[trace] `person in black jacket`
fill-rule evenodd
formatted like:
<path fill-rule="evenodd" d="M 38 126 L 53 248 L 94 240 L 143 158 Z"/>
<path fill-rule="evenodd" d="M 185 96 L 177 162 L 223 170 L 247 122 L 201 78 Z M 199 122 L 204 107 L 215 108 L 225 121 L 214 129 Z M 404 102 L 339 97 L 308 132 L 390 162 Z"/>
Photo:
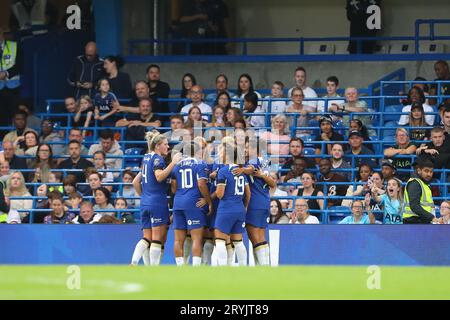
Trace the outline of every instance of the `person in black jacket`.
<path fill-rule="evenodd" d="M 69 85 L 73 88 L 73 95 L 77 100 L 82 96 L 87 95 L 92 98 L 96 92 L 95 87 L 97 83 L 100 79 L 105 77 L 104 62 L 97 54 L 97 47 L 95 42 L 89 42 L 85 48 L 85 54 L 77 57 L 73 63 L 68 78 Z"/>
<path fill-rule="evenodd" d="M 122 72 L 119 70 L 124 66 L 124 61 L 122 57 L 118 56 L 109 56 L 104 58 L 104 67 L 107 74 L 111 89 L 111 92 L 115 94 L 118 99 L 130 99 L 132 96 L 132 85 L 130 77 L 128 73 Z"/>
<path fill-rule="evenodd" d="M 159 99 L 165 99 L 169 98 L 170 91 L 170 87 L 168 83 L 160 81 L 160 66 L 153 64 L 147 67 L 147 77 L 150 90 L 150 97 L 153 101 L 153 112 L 158 113 L 166 113 L 170 112 L 169 106 L 167 102 L 160 102 Z M 169 119 L 168 116 L 163 117 L 163 121 L 167 121 Z"/>
<path fill-rule="evenodd" d="M 9 164 L 11 172 L 16 170 L 20 171 L 24 169 L 28 169 L 27 163 L 25 158 L 20 158 L 16 155 L 15 154 L 15 149 L 13 143 L 8 141 L 3 143 L 4 157 L 5 159 Z M 28 173 L 23 173 L 26 181 L 28 178 Z"/>
<path fill-rule="evenodd" d="M 91 161 L 81 158 L 81 143 L 75 140 L 71 140 L 68 145 L 69 149 L 70 158 L 60 163 L 57 169 L 66 169 L 70 170 L 71 169 L 76 170 L 74 169 L 79 169 L 83 170 L 91 167 L 95 167 Z M 77 177 L 77 183 L 84 183 L 86 178 L 84 172 L 70 172 Z"/>

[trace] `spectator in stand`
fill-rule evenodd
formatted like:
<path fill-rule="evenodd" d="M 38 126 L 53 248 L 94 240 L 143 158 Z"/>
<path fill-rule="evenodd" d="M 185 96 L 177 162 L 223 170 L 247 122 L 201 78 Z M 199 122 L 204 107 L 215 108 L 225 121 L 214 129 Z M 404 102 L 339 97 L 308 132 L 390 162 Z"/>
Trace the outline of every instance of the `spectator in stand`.
<path fill-rule="evenodd" d="M 449 145 L 445 144 L 445 138 L 444 129 L 440 127 L 436 127 L 431 130 L 431 141 L 426 144 L 422 144 L 416 151 L 417 156 L 425 156 L 432 160 L 434 164 L 434 169 L 450 168 L 449 163 L 450 152 Z"/>
<path fill-rule="evenodd" d="M 271 155 L 272 160 L 271 160 L 273 164 L 282 164 L 286 162 L 286 159 L 281 156 L 287 156 L 289 153 L 289 144 L 290 138 L 287 132 L 287 118 L 283 115 L 278 115 L 273 118 L 271 122 L 272 128 L 270 132 L 263 132 L 260 137 L 265 140 L 269 144 L 267 149 L 270 156 Z"/>
<path fill-rule="evenodd" d="M 352 203 L 351 197 L 364 196 L 368 193 L 370 193 L 371 187 L 370 189 L 369 182 L 372 183 L 370 179 L 373 173 L 373 168 L 366 164 L 362 164 L 358 170 L 358 177 L 355 179 L 356 183 L 348 186 L 347 191 L 345 195 L 346 199 L 342 200 L 341 205 L 350 207 Z"/>
<path fill-rule="evenodd" d="M 190 99 L 190 98 L 189 94 L 192 87 L 196 85 L 197 85 L 197 80 L 196 82 L 195 76 L 190 73 L 186 73 L 182 78 L 182 82 L 181 84 L 182 90 L 180 95 L 180 99 L 185 99 L 185 101 L 180 102 L 178 108 L 178 112 L 180 112 L 183 106 L 189 104 L 185 102 Z"/>
<path fill-rule="evenodd" d="M 48 192 L 48 188 L 46 184 L 43 184 L 38 187 L 36 191 L 36 196 L 42 198 L 35 200 L 34 209 L 39 210 L 45 210 L 49 209 Z M 44 223 L 44 220 L 48 213 L 47 211 L 34 211 L 33 222 L 31 223 L 38 223 L 40 224 Z"/>
<path fill-rule="evenodd" d="M 36 171 L 29 174 L 28 181 L 34 182 L 47 183 L 49 182 L 49 175 L 51 170 L 56 168 L 56 163 L 53 159 L 53 154 L 51 146 L 45 143 L 41 143 L 37 148 L 36 157 L 29 167 L 30 169 L 34 169 Z"/>
<path fill-rule="evenodd" d="M 442 128 L 443 126 L 445 137 L 445 143 L 450 145 L 450 103 L 448 104 L 443 104 L 442 108 L 442 112 L 440 113 Z"/>
<path fill-rule="evenodd" d="M 406 126 L 413 127 L 426 127 L 428 126 L 425 120 L 425 115 L 424 110 L 422 104 L 418 103 L 414 103 L 411 105 L 411 109 L 409 117 L 409 122 Z M 409 129 L 411 140 L 418 141 L 429 140 L 431 134 L 430 129 L 419 128 L 421 129 Z"/>
<path fill-rule="evenodd" d="M 28 169 L 28 167 L 25 159 L 24 158 L 20 158 L 15 154 L 15 150 L 14 146 L 12 142 L 4 142 L 3 145 L 4 155 L 5 161 L 7 161 L 11 170 L 19 170 Z M 28 177 L 27 173 L 23 174 L 27 177 Z"/>
<path fill-rule="evenodd" d="M 134 217 L 133 213 L 127 212 L 129 208 L 127 200 L 124 198 L 117 198 L 115 202 L 115 209 L 118 210 L 123 210 L 116 213 L 120 216 L 120 218 L 121 222 L 125 224 L 132 224 L 136 223 Z"/>
<path fill-rule="evenodd" d="M 287 159 L 282 168 L 282 176 L 284 175 L 290 170 L 294 160 L 297 157 L 304 157 L 303 151 L 304 149 L 304 143 L 302 139 L 297 137 L 295 137 L 290 139 L 289 146 L 289 155 L 292 157 Z M 313 159 L 311 158 L 306 158 L 307 164 L 307 168 L 310 169 L 315 169 L 315 163 Z"/>
<path fill-rule="evenodd" d="M 94 167 L 102 176 L 102 181 L 105 183 L 110 183 L 114 182 L 114 177 L 113 173 L 109 171 L 104 171 L 109 169 L 105 162 L 106 160 L 106 155 L 104 151 L 100 150 L 93 154 L 93 159 Z"/>
<path fill-rule="evenodd" d="M 324 198 L 323 200 L 324 195 L 322 191 L 318 190 L 315 185 L 317 180 L 314 174 L 309 172 L 304 172 L 301 178 L 302 186 L 294 191 L 291 196 L 306 197 L 309 209 L 314 210 L 324 210 Z M 310 197 L 319 197 L 316 199 L 307 199 Z"/>
<path fill-rule="evenodd" d="M 327 94 L 321 98 L 333 99 L 331 100 L 322 100 L 318 101 L 318 105 L 317 110 L 318 113 L 323 113 L 328 112 L 328 106 L 329 108 L 332 104 L 336 104 L 339 105 L 344 103 L 345 101 L 337 92 L 337 91 L 339 87 L 339 81 L 337 77 L 336 76 L 332 76 L 327 78 L 326 82 L 326 86 Z M 333 119 L 334 122 L 338 119 Z"/>
<path fill-rule="evenodd" d="M 287 105 L 286 101 L 274 100 L 272 101 L 264 101 L 262 104 L 262 109 L 265 113 L 270 111 L 272 117 L 277 114 L 281 114 L 286 112 L 287 106 Z M 271 94 L 270 96 L 266 96 L 265 99 L 282 99 L 284 98 L 284 94 L 283 92 L 284 88 L 284 84 L 280 81 L 275 81 L 272 85 L 271 90 Z"/>
<path fill-rule="evenodd" d="M 296 113 L 301 114 L 295 118 L 293 116 L 289 116 L 292 127 L 307 127 L 311 118 L 308 113 L 315 112 L 310 105 L 303 103 L 304 94 L 302 90 L 303 89 L 295 88 L 289 92 L 291 92 L 291 103 L 286 112 L 295 114 Z M 302 131 L 298 131 L 297 135 L 307 135 L 311 132 L 303 129 Z M 297 120 L 295 123 L 295 119 Z"/>
<path fill-rule="evenodd" d="M 226 114 L 227 121 L 226 124 L 227 127 L 234 127 L 236 121 L 243 120 L 243 114 L 240 108 L 239 108 L 231 107 L 233 108 L 229 108 Z"/>
<path fill-rule="evenodd" d="M 77 103 L 77 109 L 76 113 L 74 117 L 74 126 L 78 126 L 86 128 L 90 127 L 94 114 L 95 110 L 93 101 L 92 100 L 89 96 L 82 96 Z M 83 137 L 86 136 L 86 130 L 83 130 Z M 86 114 L 85 118 L 83 115 L 84 121 L 83 123 L 82 114 L 84 115 L 85 112 Z"/>
<path fill-rule="evenodd" d="M 305 172 L 306 166 L 306 161 L 303 157 L 299 157 L 295 159 L 294 160 L 293 165 L 291 170 L 282 178 L 284 183 L 299 184 L 302 182 L 302 177 Z M 290 194 L 294 193 L 292 192 L 298 187 L 295 185 L 291 185 L 293 186 L 288 186 L 286 191 Z"/>
<path fill-rule="evenodd" d="M 94 211 L 96 211 L 102 215 L 103 216 L 107 215 L 111 216 L 115 216 L 115 212 L 114 211 L 110 212 L 99 212 L 99 210 L 113 210 L 115 209 L 113 205 L 111 203 L 111 194 L 109 190 L 104 187 L 100 187 L 100 188 L 95 189 L 94 193 L 95 195 L 95 200 Z"/>
<path fill-rule="evenodd" d="M 350 120 L 349 129 L 349 133 L 353 131 L 358 131 L 362 134 L 364 142 L 366 142 L 371 141 L 367 127 L 363 124 L 361 120 L 357 119 L 352 119 L 354 120 Z M 374 149 L 373 144 L 367 144 L 366 147 L 371 150 L 374 151 Z"/>
<path fill-rule="evenodd" d="M 287 198 L 289 195 L 287 191 L 282 190 L 278 187 L 278 183 L 282 183 L 282 181 L 278 173 L 274 171 L 270 172 L 270 176 L 277 182 L 277 184 L 274 188 L 270 188 L 270 197 L 286 197 L 286 199 L 279 200 L 282 205 L 283 209 L 287 209 L 289 205 L 289 200 L 288 202 Z"/>
<path fill-rule="evenodd" d="M 184 127 L 184 117 L 178 114 L 179 115 L 174 115 L 170 117 L 170 124 L 171 130 L 167 132 L 164 133 L 164 137 L 165 135 L 169 141 L 186 141 L 191 138 L 190 137 L 190 132 L 186 129 Z"/>
<path fill-rule="evenodd" d="M 104 62 L 103 66 L 107 75 L 111 87 L 111 91 L 120 99 L 130 99 L 132 95 L 132 86 L 130 77 L 128 73 L 120 72 L 120 69 L 125 65 L 123 58 L 119 56 L 108 56 L 104 58 Z"/>
<path fill-rule="evenodd" d="M 382 172 L 381 170 L 383 180 L 386 182 L 387 182 L 391 179 L 395 178 L 396 176 L 396 168 L 392 159 L 386 159 L 382 161 Z"/>
<path fill-rule="evenodd" d="M 105 71 L 103 67 L 103 60 L 98 57 L 96 42 L 89 42 L 85 48 L 85 54 L 76 58 L 72 65 L 68 78 L 69 85 L 73 88 L 73 96 L 77 99 L 84 95 L 87 95 L 93 98 L 95 91 L 95 86 L 99 79 L 105 76 Z"/>
<path fill-rule="evenodd" d="M 337 172 L 343 176 L 347 178 L 348 181 L 352 181 L 352 172 L 350 171 L 341 171 L 338 169 L 352 169 L 352 166 L 350 166 L 349 162 L 344 160 L 344 149 L 342 145 L 340 144 L 333 144 L 332 146 L 331 153 L 332 157 L 331 159 L 332 165 L 332 169 Z"/>
<path fill-rule="evenodd" d="M 244 116 L 248 113 L 255 115 L 245 117 L 247 123 L 252 127 L 265 127 L 266 117 L 262 108 L 261 104 L 258 104 L 258 97 L 254 91 L 245 95 L 244 100 L 244 106 L 243 110 Z"/>
<path fill-rule="evenodd" d="M 450 201 L 444 201 L 441 203 L 440 210 L 440 215 L 439 224 L 450 224 Z"/>
<path fill-rule="evenodd" d="M 319 169 L 321 176 L 318 183 L 322 183 L 322 187 L 321 191 L 323 192 L 328 203 L 327 204 L 328 208 L 332 206 L 338 206 L 342 203 L 342 199 L 330 199 L 330 197 L 336 197 L 334 196 L 344 197 L 346 193 L 348 185 L 342 184 L 343 183 L 350 183 L 345 177 L 341 175 L 331 171 L 332 166 L 331 164 L 331 160 L 327 158 L 320 160 L 319 165 Z M 333 184 L 338 183 L 340 184 Z"/>
<path fill-rule="evenodd" d="M 310 215 L 309 212 L 310 209 L 308 203 L 305 199 L 301 198 L 300 199 L 296 199 L 295 202 L 294 210 L 291 215 L 291 218 L 289 222 L 291 224 L 320 224 L 320 223 L 316 216 Z"/>
<path fill-rule="evenodd" d="M 184 123 L 184 127 L 187 128 L 201 128 L 205 127 L 209 124 L 208 123 L 204 118 L 202 115 L 202 112 L 200 108 L 196 106 L 192 106 L 189 110 L 186 122 Z"/>
<path fill-rule="evenodd" d="M 22 136 L 27 132 L 29 131 L 36 132 L 32 129 L 27 127 L 27 114 L 23 111 L 16 111 L 13 118 L 15 130 L 12 131 L 5 135 L 4 140 L 3 138 L 3 143 L 7 142 L 11 142 L 14 143 L 17 139 L 17 138 Z M 19 147 L 17 145 L 16 152 Z"/>
<path fill-rule="evenodd" d="M 226 109 L 223 107 L 219 105 L 215 106 L 212 113 L 212 121 L 205 126 L 207 127 L 224 127 L 227 121 L 226 114 Z"/>
<path fill-rule="evenodd" d="M 84 186 L 78 185 L 78 192 L 79 192 L 84 196 L 92 196 L 96 197 L 94 191 L 99 188 L 102 187 L 102 182 L 103 176 L 93 168 L 87 168 L 85 171 L 86 179 L 85 183 L 88 183 L 88 186 Z"/>
<path fill-rule="evenodd" d="M 192 103 L 186 105 L 181 109 L 181 113 L 184 114 L 188 114 L 191 108 L 195 106 L 199 108 L 204 116 L 203 117 L 204 121 L 208 121 L 208 116 L 206 116 L 212 114 L 212 110 L 210 106 L 203 102 L 204 95 L 203 92 L 203 88 L 197 85 L 196 85 L 191 88 L 191 89 L 189 93 Z M 185 121 L 187 121 L 187 116 L 185 116 Z"/>
<path fill-rule="evenodd" d="M 83 198 L 79 193 L 75 191 L 76 192 L 71 193 L 68 195 L 68 199 L 66 202 L 66 206 L 68 207 L 69 211 L 70 212 L 74 213 L 79 214 L 80 210 L 80 204 L 82 203 L 83 199 Z"/>
<path fill-rule="evenodd" d="M 72 174 L 68 174 L 68 175 L 64 177 L 62 181 L 63 187 L 64 193 L 63 191 L 64 196 L 69 196 L 70 194 L 77 193 L 77 178 L 76 176 Z"/>
<path fill-rule="evenodd" d="M 339 224 L 371 224 L 371 222 L 368 215 L 364 213 L 365 202 L 358 200 L 353 202 L 351 206 L 352 214 L 353 215 L 345 217 L 342 221 L 339 222 Z M 365 208 L 369 208 L 368 206 Z"/>
<path fill-rule="evenodd" d="M 52 210 L 51 214 L 45 217 L 44 222 L 46 224 L 70 224 L 73 219 L 75 219 L 75 214 L 68 212 L 67 207 L 65 207 L 63 199 L 61 195 L 55 192 L 55 196 L 49 197 L 50 209 Z"/>
<path fill-rule="evenodd" d="M 80 208 L 80 214 L 72 220 L 72 223 L 77 224 L 93 224 L 98 222 L 102 216 L 99 214 L 95 214 L 93 207 L 93 204 L 89 201 L 85 201 L 81 203 Z"/>
<path fill-rule="evenodd" d="M 14 142 L 14 147 L 18 156 L 29 156 L 34 157 L 36 156 L 37 148 L 39 144 L 39 139 L 38 134 L 34 131 L 26 131 L 23 136 L 19 136 Z"/>
<path fill-rule="evenodd" d="M 9 162 L 5 160 L 6 161 L 0 161 L 0 184 L 5 184 L 10 175 L 10 169 Z M 1 197 L 0 200 L 1 202 Z"/>
<path fill-rule="evenodd" d="M 77 141 L 80 143 L 81 149 L 81 155 L 86 156 L 88 155 L 89 150 L 83 145 L 84 139 L 82 134 L 82 130 L 77 128 L 72 128 L 69 130 L 69 134 L 68 141 Z M 62 151 L 62 155 L 65 156 L 69 156 L 69 146 L 67 145 Z"/>
<path fill-rule="evenodd" d="M 149 129 L 162 127 L 162 122 L 161 118 L 153 113 L 152 106 L 152 100 L 148 98 L 142 98 L 139 103 L 138 113 L 129 113 L 125 118 L 121 119 L 116 122 L 116 127 L 127 127 L 125 139 L 128 141 L 144 141 L 146 131 Z M 126 146 L 129 148 L 134 147 L 138 148 L 142 148 L 145 144 L 130 144 Z"/>
<path fill-rule="evenodd" d="M 436 77 L 435 81 L 450 81 L 450 73 L 449 66 L 447 62 L 442 60 L 438 60 L 434 65 L 434 69 L 437 79 Z M 435 84 L 431 85 L 430 91 L 430 95 L 434 96 L 439 94 L 441 95 L 450 95 L 450 83 L 442 83 L 440 86 L 440 94 L 438 91 L 438 86 Z M 433 98 L 433 99 L 429 98 L 431 105 L 438 105 L 437 99 Z M 444 102 L 450 103 L 450 98 L 443 98 Z"/>
<path fill-rule="evenodd" d="M 137 109 L 139 105 L 140 100 L 145 98 L 147 99 L 151 99 L 152 101 L 152 105 L 154 105 L 155 104 L 154 99 L 150 97 L 150 88 L 147 82 L 143 80 L 140 80 L 135 83 L 133 96 L 129 106 L 121 106 L 120 103 L 114 103 L 114 108 L 117 109 L 117 112 L 131 112 L 138 113 Z"/>
<path fill-rule="evenodd" d="M 309 98 L 313 99 L 318 97 L 317 93 L 311 88 L 307 85 L 307 77 L 306 70 L 302 67 L 301 66 L 296 68 L 294 76 L 295 84 L 295 86 L 289 90 L 288 95 L 288 97 L 292 97 L 292 92 L 295 88 L 300 89 L 301 89 L 303 94 L 303 98 Z M 303 103 L 311 108 L 307 109 L 312 111 L 310 112 L 317 112 L 317 101 L 308 101 Z"/>
<path fill-rule="evenodd" d="M 25 100 L 18 102 L 18 107 L 16 108 L 20 111 L 24 111 L 27 115 L 27 125 L 32 129 L 38 131 L 41 127 L 41 122 L 42 122 L 41 118 L 36 117 L 33 113 L 33 106 L 31 102 Z"/>
<path fill-rule="evenodd" d="M 115 124 L 115 115 L 117 112 L 117 108 L 113 107 L 118 104 L 118 100 L 115 94 L 111 92 L 111 88 L 108 79 L 104 78 L 104 79 L 99 80 L 98 87 L 99 92 L 95 95 L 94 100 L 94 119 L 98 121 L 100 126 L 105 127 L 113 127 Z"/>
<path fill-rule="evenodd" d="M 135 208 L 139 208 L 140 206 L 140 200 L 138 199 L 132 199 L 135 197 L 139 197 L 139 196 L 133 186 L 132 183 L 136 175 L 130 170 L 125 170 L 122 174 L 122 181 L 123 185 L 122 190 L 117 191 L 117 197 L 122 197 L 126 198 L 129 205 L 130 206 Z"/>
<path fill-rule="evenodd" d="M 237 92 L 235 96 L 233 96 L 233 99 L 238 99 L 242 100 L 242 107 L 244 102 L 243 100 L 244 98 L 248 93 L 255 92 L 259 100 L 263 98 L 262 97 L 261 94 L 256 91 L 255 91 L 252 78 L 249 74 L 243 74 L 239 77 L 238 84 L 238 88 Z M 241 101 L 236 101 L 232 102 L 232 107 L 234 107 L 238 108 L 242 110 L 241 105 Z"/>
<path fill-rule="evenodd" d="M 213 103 L 212 105 L 217 106 L 219 106 L 225 109 L 226 112 L 228 112 L 228 110 L 232 108 L 231 105 L 231 97 L 229 93 L 227 92 L 223 92 L 218 94 L 216 99 Z M 240 112 L 240 109 L 239 110 Z"/>
<path fill-rule="evenodd" d="M 433 114 L 434 110 L 431 106 L 425 103 L 426 99 L 423 90 L 417 87 L 412 87 L 409 91 L 407 101 L 408 105 L 407 105 L 402 109 L 402 113 L 410 113 L 412 108 L 412 104 L 419 104 L 423 107 L 425 114 L 425 122 L 430 126 L 434 125 L 435 119 L 435 115 Z M 403 114 L 400 118 L 398 124 L 401 125 L 407 125 L 410 120 L 408 114 Z"/>
<path fill-rule="evenodd" d="M 270 205 L 270 213 L 269 224 L 288 224 L 289 222 L 289 217 L 283 212 L 283 208 L 281 203 L 280 201 L 276 199 L 272 199 Z"/>
<path fill-rule="evenodd" d="M 170 111 L 169 107 L 167 102 L 162 102 L 158 99 L 168 99 L 170 92 L 170 87 L 167 83 L 160 80 L 160 66 L 153 64 L 147 67 L 146 73 L 148 81 L 149 89 L 149 95 L 153 102 L 153 109 L 155 113 L 169 113 Z M 169 117 L 163 117 L 163 121 L 167 121 L 165 120 Z"/>
<path fill-rule="evenodd" d="M 396 156 L 400 155 L 405 156 L 412 155 L 416 152 L 417 148 L 409 139 L 409 134 L 407 130 L 403 128 L 398 128 L 396 131 L 396 144 L 392 147 L 388 148 L 384 150 L 384 156 L 387 158 L 392 158 L 394 166 L 397 170 L 402 169 L 411 169 L 412 157 L 400 158 Z M 410 174 L 403 172 L 398 172 L 398 175 L 401 180 L 406 181 Z"/>
<path fill-rule="evenodd" d="M 383 224 L 402 224 L 403 206 L 403 192 L 402 181 L 396 178 L 393 178 L 387 181 L 387 191 L 381 190 L 382 191 L 381 197 L 379 188 L 373 187 L 371 191 L 373 199 L 382 206 L 383 210 Z M 375 217 L 371 211 L 372 210 L 368 210 L 369 216 L 371 223 L 375 223 Z"/>
<path fill-rule="evenodd" d="M 114 135 L 113 131 L 108 129 L 109 130 L 104 130 L 100 132 L 100 142 L 97 144 L 93 144 L 90 148 L 88 153 L 91 157 L 95 152 L 102 150 L 101 151 L 105 152 L 106 156 L 106 160 L 105 162 L 108 167 L 112 169 L 122 169 L 123 159 L 122 160 L 123 152 L 120 146 L 116 140 L 114 139 Z M 114 177 L 118 177 L 118 173 L 114 173 Z M 112 156 L 116 158 L 107 158 Z M 92 164 L 91 167 L 95 167 Z"/>
<path fill-rule="evenodd" d="M 228 79 L 226 75 L 224 74 L 219 74 L 216 78 L 215 84 L 216 86 L 216 92 L 208 94 L 205 100 L 208 105 L 214 106 L 218 105 L 219 100 L 220 96 L 222 93 L 226 93 L 228 96 L 228 104 L 230 104 L 231 99 L 229 98 L 234 94 L 228 90 Z M 230 106 L 230 105 L 228 105 L 227 111 Z"/>
<path fill-rule="evenodd" d="M 63 161 L 59 164 L 58 169 L 63 169 L 74 170 L 79 169 L 83 170 L 90 167 L 94 167 L 93 163 L 85 159 L 81 158 L 81 142 L 74 140 L 70 141 L 68 146 L 69 148 L 69 152 L 70 158 Z M 85 176 L 83 172 L 72 172 L 77 178 L 77 182 L 82 182 L 85 180 Z"/>
<path fill-rule="evenodd" d="M 369 149 L 363 145 L 363 136 L 360 131 L 351 131 L 349 135 L 349 139 L 350 149 L 345 153 L 346 159 L 353 167 L 358 167 L 362 164 L 367 164 L 373 168 L 377 166 L 377 160 L 373 158 L 365 157 L 358 157 L 365 155 L 373 155 L 373 151 Z M 354 162 L 353 160 L 354 157 Z"/>
<path fill-rule="evenodd" d="M 345 94 L 346 102 L 343 104 L 333 104 L 328 108 L 329 112 L 333 112 L 343 114 L 347 116 L 342 118 L 344 126 L 349 126 L 350 119 L 347 115 L 350 113 L 357 113 L 370 112 L 370 111 L 366 102 L 359 99 L 358 89 L 354 87 L 349 87 L 345 89 Z M 371 124 L 371 116 L 365 115 L 354 115 L 352 119 L 360 119 L 363 124 L 368 128 Z"/>
<path fill-rule="evenodd" d="M 430 105 L 428 97 L 430 95 L 429 93 L 430 89 L 428 84 L 424 83 L 414 83 L 413 86 L 414 87 L 420 88 L 423 91 L 426 98 L 425 103 L 428 105 Z M 414 79 L 414 81 L 422 81 L 426 82 L 427 80 L 424 78 L 419 76 Z M 406 100 L 405 102 L 407 102 Z"/>
<path fill-rule="evenodd" d="M 25 184 L 25 180 L 23 174 L 18 171 L 13 171 L 6 183 L 6 187 L 4 191 L 5 200 L 8 205 L 9 203 L 10 211 L 15 210 L 29 210 L 33 208 L 33 200 L 29 199 L 9 199 L 12 197 L 18 198 L 23 197 L 31 197 L 31 195 L 27 189 Z M 28 222 L 29 212 L 20 212 L 20 217 L 23 223 Z"/>
<path fill-rule="evenodd" d="M 63 146 L 65 144 L 58 133 L 54 131 L 54 125 L 55 125 L 53 121 L 49 119 L 47 119 L 42 121 L 41 132 L 41 134 L 39 138 L 40 143 L 43 144 L 43 143 L 51 145 L 52 151 L 52 153 L 56 156 L 58 156 L 62 154 Z"/>
<path fill-rule="evenodd" d="M 344 141 L 344 137 L 340 134 L 334 131 L 333 126 L 333 122 L 332 117 L 328 115 L 325 115 L 320 118 L 319 122 L 320 126 L 320 135 L 314 138 L 314 141 L 319 142 L 331 142 Z M 316 145 L 315 153 L 318 155 L 324 154 L 331 155 L 332 153 L 332 143 L 328 143 L 324 145 L 320 144 Z M 316 157 L 316 162 L 318 163 L 320 159 Z"/>

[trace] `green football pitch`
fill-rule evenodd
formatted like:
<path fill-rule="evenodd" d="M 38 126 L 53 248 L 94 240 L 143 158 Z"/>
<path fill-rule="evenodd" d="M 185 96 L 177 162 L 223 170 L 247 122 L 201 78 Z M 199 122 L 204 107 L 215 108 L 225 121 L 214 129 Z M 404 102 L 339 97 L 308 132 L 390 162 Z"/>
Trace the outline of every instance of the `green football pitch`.
<path fill-rule="evenodd" d="M 185 267 L 179 268 L 170 266 L 154 267 L 104 266 L 83 266 L 73 269 L 63 266 L 0 266 L 0 299 L 178 299 L 215 299 L 267 299 L 271 300 L 282 299 L 450 299 L 450 268 L 432 267 L 380 267 L 379 272 L 370 272 L 367 267 L 290 266 L 273 268 L 263 267 L 229 267 L 223 268 L 201 267 Z"/>

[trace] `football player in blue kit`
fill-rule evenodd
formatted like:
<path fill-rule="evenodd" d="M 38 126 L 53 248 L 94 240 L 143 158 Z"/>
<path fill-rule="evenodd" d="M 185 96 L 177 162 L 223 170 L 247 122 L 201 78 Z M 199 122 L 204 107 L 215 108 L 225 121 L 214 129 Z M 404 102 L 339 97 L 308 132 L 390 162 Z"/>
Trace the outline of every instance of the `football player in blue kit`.
<path fill-rule="evenodd" d="M 203 237 L 203 229 L 206 225 L 206 215 L 212 211 L 212 204 L 207 183 L 209 176 L 208 165 L 202 159 L 202 149 L 196 142 L 192 142 L 184 146 L 184 154 L 189 156 L 181 161 L 172 171 L 172 178 L 171 187 L 174 194 L 173 219 L 175 234 L 174 250 L 177 267 L 185 264 L 183 249 L 187 232 L 189 229 L 192 240 L 193 267 L 201 265 L 202 259 Z"/>
<path fill-rule="evenodd" d="M 225 144 L 221 149 L 221 159 L 225 166 L 220 169 L 217 175 L 217 183 L 216 196 L 220 199 L 217 211 L 214 227 L 214 232 L 217 258 L 219 266 L 226 266 L 228 262 L 226 243 L 227 236 L 229 236 L 235 247 L 238 262 L 240 266 L 247 265 L 247 251 L 242 240 L 242 235 L 245 229 L 245 220 L 246 210 L 250 201 L 251 194 L 247 178 L 244 174 L 237 175 L 233 175 L 232 170 L 240 166 L 236 163 L 243 163 L 239 156 L 239 152 L 238 147 L 234 144 Z"/>
<path fill-rule="evenodd" d="M 157 132 L 147 132 L 146 137 L 150 153 L 144 156 L 141 172 L 138 175 L 133 182 L 137 192 L 141 194 L 141 204 L 142 226 L 144 237 L 137 244 L 132 259 L 132 265 L 137 265 L 146 250 L 150 247 L 149 251 L 150 261 L 150 265 L 159 265 L 162 255 L 163 246 L 166 238 L 169 222 L 169 209 L 167 195 L 168 185 L 167 181 L 173 169 L 182 157 L 181 153 L 177 153 L 173 155 L 171 163 L 166 166 L 164 158 L 169 154 L 169 148 L 168 139 Z"/>
<path fill-rule="evenodd" d="M 266 228 L 267 230 L 270 214 L 270 188 L 276 187 L 276 182 L 269 175 L 269 160 L 262 157 L 264 146 L 263 141 L 256 140 L 246 141 L 246 150 L 247 164 L 242 168 L 235 168 L 232 173 L 236 175 L 245 174 L 249 177 L 251 195 L 252 195 L 248 208 L 246 216 L 246 229 L 250 240 L 253 246 L 253 251 L 255 259 L 255 264 L 260 265 L 269 265 L 269 246 L 266 240 Z"/>

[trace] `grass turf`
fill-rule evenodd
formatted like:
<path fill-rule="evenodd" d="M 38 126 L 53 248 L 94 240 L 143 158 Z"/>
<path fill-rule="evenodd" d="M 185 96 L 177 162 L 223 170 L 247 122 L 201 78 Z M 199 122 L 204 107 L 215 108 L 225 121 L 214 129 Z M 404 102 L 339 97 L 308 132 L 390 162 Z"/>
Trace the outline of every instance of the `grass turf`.
<path fill-rule="evenodd" d="M 366 267 L 322 266 L 289 266 L 274 268 L 240 268 L 232 267 L 222 268 L 200 267 L 196 268 L 188 267 L 180 268 L 165 266 L 155 268 L 120 266 L 81 266 L 80 273 L 81 289 L 77 290 L 68 290 L 67 282 L 74 284 L 66 266 L 0 266 L 0 299 L 176 299 L 222 299 L 268 299 L 272 300 L 283 299 L 450 299 L 450 268 L 432 267 L 381 267 L 381 290 L 369 290 L 366 284 L 370 275 Z"/>

